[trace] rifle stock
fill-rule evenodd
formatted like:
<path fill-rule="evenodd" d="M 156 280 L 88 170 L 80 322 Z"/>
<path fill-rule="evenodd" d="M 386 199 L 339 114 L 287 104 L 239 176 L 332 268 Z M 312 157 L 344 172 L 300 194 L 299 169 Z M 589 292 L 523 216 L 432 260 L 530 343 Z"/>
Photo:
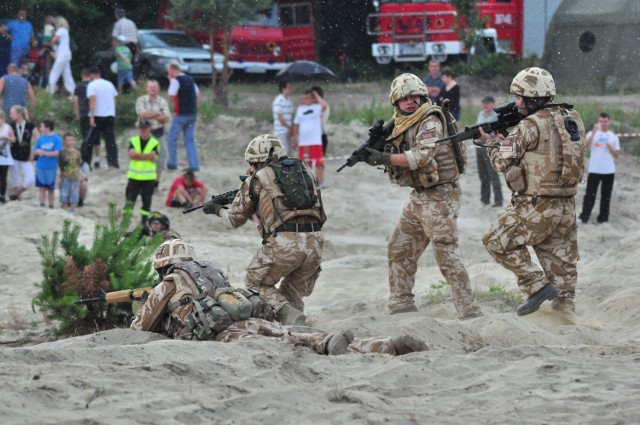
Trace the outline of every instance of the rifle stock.
<path fill-rule="evenodd" d="M 98 297 L 75 300 L 75 304 L 87 304 L 95 302 L 103 302 L 108 304 L 123 303 L 130 303 L 136 300 L 145 300 L 154 288 L 151 287 L 131 289 L 103 293 Z"/>
<path fill-rule="evenodd" d="M 353 151 L 351 155 L 342 166 L 338 168 L 337 172 L 339 172 L 347 166 L 352 167 L 359 162 L 365 160 L 369 155 L 365 148 L 371 148 L 380 151 L 382 151 L 387 141 L 387 137 L 392 133 L 395 121 L 392 119 L 385 123 L 383 120 L 378 120 L 371 126 L 368 132 L 369 136 L 366 140 L 362 142 L 360 146 Z"/>

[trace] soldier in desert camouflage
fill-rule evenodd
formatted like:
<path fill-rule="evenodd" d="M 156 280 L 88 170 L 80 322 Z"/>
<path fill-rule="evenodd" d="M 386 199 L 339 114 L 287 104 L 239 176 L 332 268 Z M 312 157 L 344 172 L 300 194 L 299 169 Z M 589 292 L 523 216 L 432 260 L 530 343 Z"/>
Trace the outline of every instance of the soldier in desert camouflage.
<path fill-rule="evenodd" d="M 232 288 L 225 277 L 212 263 L 196 260 L 194 248 L 178 238 L 163 243 L 156 251 L 152 264 L 163 280 L 151 292 L 132 323 L 131 328 L 135 330 L 157 332 L 175 339 L 192 340 L 210 340 L 222 342 L 229 342 L 243 339 L 271 337 L 286 340 L 295 345 L 307 346 L 320 354 L 336 355 L 348 352 L 375 353 L 398 355 L 427 350 L 426 343 L 409 336 L 378 338 L 355 338 L 349 329 L 336 333 L 314 332 L 309 333 L 293 332 L 282 326 L 273 322 L 274 311 L 255 291 Z"/>
<path fill-rule="evenodd" d="M 169 217 L 157 211 L 153 211 L 149 214 L 148 221 L 149 229 L 151 230 L 152 236 L 159 233 L 162 237 L 164 241 L 175 239 L 180 239 L 181 237 L 176 231 L 170 228 L 170 222 Z"/>
<path fill-rule="evenodd" d="M 229 208 L 209 201 L 203 206 L 203 212 L 220 216 L 224 225 L 231 229 L 241 226 L 256 213 L 260 221 L 258 228 L 264 242 L 247 269 L 245 279 L 246 286 L 259 292 L 277 312 L 277 320 L 284 324 L 301 324 L 305 322 L 303 298 L 311 294 L 320 271 L 324 240 L 321 228 L 326 219 L 319 188 L 310 168 L 300 160 L 287 157 L 282 142 L 273 135 L 265 134 L 254 138 L 247 147 L 244 157 L 251 167 L 251 176 L 242 183 L 239 191 Z"/>
<path fill-rule="evenodd" d="M 482 139 L 488 147 L 487 151 L 495 171 L 504 173 L 507 184 L 514 194 L 510 203 L 483 237 L 483 242 L 492 257 L 502 266 L 515 273 L 519 287 L 528 298 L 516 311 L 520 316 L 535 312 L 544 301 L 553 299 L 552 308 L 564 312 L 575 312 L 574 300 L 577 277 L 578 248 L 575 203 L 578 182 L 582 179 L 585 159 L 584 141 L 584 126 L 579 114 L 568 105 L 550 104 L 556 93 L 555 83 L 550 72 L 533 66 L 518 73 L 511 84 L 510 91 L 516 96 L 516 105 L 525 117 L 506 138 L 501 135 L 494 137 L 482 132 Z M 539 260 L 542 270 L 532 261 L 527 246 L 532 246 Z"/>
<path fill-rule="evenodd" d="M 395 108 L 394 120 L 395 124 L 388 148 L 383 153 L 370 148 L 366 162 L 371 166 L 383 165 L 387 167 L 391 183 L 414 188 L 388 244 L 390 299 L 388 304 L 391 314 L 417 311 L 413 291 L 418 260 L 431 242 L 440 271 L 452 288 L 453 300 L 459 319 L 465 319 L 482 316 L 480 308 L 476 305 L 468 274 L 460 258 L 458 247 L 457 220 L 461 202 L 461 188 L 458 180 L 460 173 L 451 141 L 436 144 L 435 141 L 445 136 L 446 120 L 441 108 L 431 104 L 425 85 L 416 75 L 406 73 L 397 77 L 391 85 L 390 100 Z M 466 147 L 461 143 L 461 148 L 466 164 Z"/>

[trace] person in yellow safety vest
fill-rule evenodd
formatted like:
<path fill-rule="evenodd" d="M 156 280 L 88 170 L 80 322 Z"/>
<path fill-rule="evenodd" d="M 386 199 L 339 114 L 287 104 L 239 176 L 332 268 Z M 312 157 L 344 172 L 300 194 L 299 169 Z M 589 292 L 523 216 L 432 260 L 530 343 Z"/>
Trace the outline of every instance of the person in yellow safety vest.
<path fill-rule="evenodd" d="M 140 211 L 143 226 L 145 226 L 149 214 L 151 209 L 152 196 L 154 191 L 154 186 L 157 179 L 157 172 L 156 159 L 160 150 L 160 143 L 150 134 L 151 124 L 146 120 L 138 121 L 139 135 L 134 137 L 130 140 L 129 153 L 130 162 L 128 174 L 128 182 L 125 194 L 126 198 L 125 211 L 132 211 L 138 194 L 142 199 L 142 207 Z"/>

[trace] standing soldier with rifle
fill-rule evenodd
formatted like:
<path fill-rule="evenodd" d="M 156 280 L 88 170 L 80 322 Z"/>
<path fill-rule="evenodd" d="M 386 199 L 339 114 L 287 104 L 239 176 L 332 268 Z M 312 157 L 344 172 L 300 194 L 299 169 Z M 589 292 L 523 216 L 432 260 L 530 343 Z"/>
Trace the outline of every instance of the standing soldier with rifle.
<path fill-rule="evenodd" d="M 265 134 L 253 139 L 246 148 L 245 158 L 251 167 L 251 176 L 242 182 L 239 191 L 228 209 L 226 203 L 213 199 L 204 204 L 203 213 L 219 215 L 225 227 L 232 229 L 242 226 L 256 213 L 260 221 L 258 228 L 264 242 L 247 269 L 245 280 L 247 288 L 258 291 L 276 311 L 276 319 L 283 324 L 301 324 L 305 322 L 303 298 L 310 295 L 319 276 L 324 240 L 321 228 L 326 219 L 319 188 L 311 170 L 305 163 L 297 159 L 287 157 L 281 141 L 273 135 Z"/>
<path fill-rule="evenodd" d="M 578 243 L 575 208 L 576 188 L 584 173 L 584 125 L 580 116 L 571 105 L 550 103 L 556 94 L 556 86 L 550 73 L 542 68 L 532 67 L 519 72 L 512 81 L 510 90 L 516 97 L 516 105 L 526 117 L 506 136 L 491 137 L 482 130 L 481 138 L 485 143 L 492 164 L 496 171 L 504 173 L 507 184 L 513 193 L 510 203 L 483 237 L 482 242 L 496 262 L 516 274 L 520 288 L 529 298 L 515 310 L 521 316 L 535 312 L 545 300 L 553 300 L 552 307 L 561 312 L 572 313 L 576 310 L 573 302 L 577 279 Z M 533 246 L 543 270 L 532 262 L 527 246 Z"/>
<path fill-rule="evenodd" d="M 457 218 L 459 214 L 461 199 L 461 190 L 458 179 L 466 164 L 466 145 L 454 140 L 436 143 L 442 137 L 455 131 L 455 122 L 447 111 L 432 105 L 425 85 L 416 75 L 405 73 L 396 78 L 391 85 L 390 100 L 395 108 L 393 131 L 383 152 L 367 147 L 368 156 L 364 159 L 371 166 L 384 165 L 388 170 L 391 183 L 414 188 L 388 244 L 390 299 L 388 304 L 391 314 L 417 311 L 413 291 L 418 260 L 429 244 L 433 243 L 435 258 L 442 274 L 451 286 L 458 318 L 465 319 L 483 316 L 480 308 L 474 303 L 475 299 L 467 272 L 459 256 L 457 234 Z"/>
<path fill-rule="evenodd" d="M 585 159 L 584 136 L 584 125 L 579 114 L 570 105 L 550 103 L 557 92 L 551 73 L 533 66 L 518 73 L 511 83 L 510 90 L 516 97 L 516 105 L 526 117 L 505 137 L 501 135 L 493 137 L 481 130 L 481 138 L 484 142 L 493 167 L 496 171 L 504 173 L 507 184 L 514 194 L 510 203 L 483 237 L 483 243 L 496 262 L 516 274 L 518 287 L 529 297 L 516 311 L 519 316 L 535 312 L 544 301 L 554 299 L 552 307 L 562 312 L 575 312 L 573 301 L 577 279 L 578 248 L 575 203 L 578 182 L 582 179 Z M 539 260 L 542 270 L 531 260 L 527 246 L 532 246 Z"/>

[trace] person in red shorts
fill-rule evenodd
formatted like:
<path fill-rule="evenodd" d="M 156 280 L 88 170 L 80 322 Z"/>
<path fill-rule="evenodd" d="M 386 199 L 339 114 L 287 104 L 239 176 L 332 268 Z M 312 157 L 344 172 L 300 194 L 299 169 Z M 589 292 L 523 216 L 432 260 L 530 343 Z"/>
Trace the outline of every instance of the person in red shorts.
<path fill-rule="evenodd" d="M 298 157 L 306 162 L 312 169 L 319 185 L 321 189 L 327 188 L 324 184 L 324 159 L 322 143 L 322 112 L 327 109 L 327 102 L 314 90 L 306 90 L 302 96 L 301 103 L 297 109 L 293 124 L 292 143 L 294 152 L 298 149 Z"/>
<path fill-rule="evenodd" d="M 165 205 L 169 207 L 184 208 L 189 208 L 193 206 L 200 205 L 206 199 L 207 193 L 207 188 L 205 184 L 195 178 L 195 173 L 190 169 L 186 169 L 183 174 L 174 180 L 169 190 Z"/>

